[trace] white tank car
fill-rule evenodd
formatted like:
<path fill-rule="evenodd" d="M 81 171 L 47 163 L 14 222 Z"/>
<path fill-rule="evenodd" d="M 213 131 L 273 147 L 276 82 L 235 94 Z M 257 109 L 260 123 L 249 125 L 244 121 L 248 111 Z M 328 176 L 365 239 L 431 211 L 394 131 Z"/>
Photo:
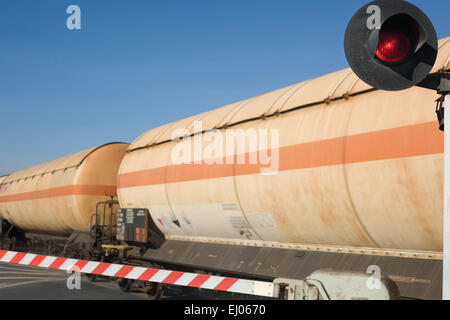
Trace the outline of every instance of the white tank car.
<path fill-rule="evenodd" d="M 153 129 L 140 136 L 131 144 L 119 170 L 118 196 L 122 208 L 148 208 L 155 223 L 169 239 L 205 241 L 231 241 L 241 244 L 253 241 L 287 243 L 442 251 L 443 132 L 439 131 L 434 102 L 438 97 L 434 91 L 416 87 L 400 92 L 377 91 L 365 84 L 349 68 L 334 73 Z M 450 37 L 439 41 L 439 56 L 432 73 L 450 69 Z"/>

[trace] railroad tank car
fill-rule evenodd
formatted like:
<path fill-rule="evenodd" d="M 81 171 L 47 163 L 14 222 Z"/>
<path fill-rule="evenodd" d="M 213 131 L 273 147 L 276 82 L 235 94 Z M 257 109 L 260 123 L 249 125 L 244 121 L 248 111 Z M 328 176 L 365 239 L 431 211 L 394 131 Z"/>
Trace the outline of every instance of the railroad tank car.
<path fill-rule="evenodd" d="M 0 191 L 1 193 L 4 188 L 2 185 L 2 181 L 4 181 L 7 177 L 9 175 L 3 175 L 5 176 L 1 176 L 0 179 Z M 3 215 L 1 209 L 0 212 L 0 218 L 3 218 Z"/>
<path fill-rule="evenodd" d="M 225 240 L 243 244 L 253 241 L 262 243 L 275 242 L 411 250 L 442 251 L 443 176 L 443 133 L 439 131 L 435 111 L 435 101 L 438 97 L 434 91 L 416 87 L 400 92 L 378 91 L 364 83 L 349 69 L 337 72 L 156 128 L 144 133 L 130 145 L 119 169 L 118 194 L 121 208 L 148 208 L 155 223 L 168 239 L 186 241 L 212 241 Z M 450 69 L 450 37 L 439 41 L 439 55 L 432 73 Z M 240 132 L 245 142 L 232 138 Z M 260 144 L 256 145 L 252 136 L 256 133 Z M 260 150 L 269 150 L 265 156 Z"/>
<path fill-rule="evenodd" d="M 96 211 L 96 204 L 116 195 L 117 173 L 128 144 L 122 143 L 110 143 L 83 151 L 13 173 L 0 181 L 0 216 L 22 231 L 61 236 L 68 236 L 73 232 L 89 232 L 90 218 Z"/>

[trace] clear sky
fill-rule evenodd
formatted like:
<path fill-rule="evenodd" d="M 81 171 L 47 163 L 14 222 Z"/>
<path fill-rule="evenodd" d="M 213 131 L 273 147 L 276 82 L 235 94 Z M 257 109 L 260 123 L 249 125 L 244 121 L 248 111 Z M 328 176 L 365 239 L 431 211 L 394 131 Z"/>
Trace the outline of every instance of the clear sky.
<path fill-rule="evenodd" d="M 320 1 L 288 0 L 162 0 L 158 1 L 142 0 L 69 0 L 0 0 L 0 175 L 112 141 L 132 142 L 138 136 L 151 128 L 347 67 L 343 49 L 343 39 L 346 26 L 353 13 L 365 4 L 365 0 Z M 439 38 L 450 36 L 450 0 L 413 0 L 435 24 Z M 75 4 L 81 8 L 81 30 L 68 30 L 66 26 L 67 6 Z"/>

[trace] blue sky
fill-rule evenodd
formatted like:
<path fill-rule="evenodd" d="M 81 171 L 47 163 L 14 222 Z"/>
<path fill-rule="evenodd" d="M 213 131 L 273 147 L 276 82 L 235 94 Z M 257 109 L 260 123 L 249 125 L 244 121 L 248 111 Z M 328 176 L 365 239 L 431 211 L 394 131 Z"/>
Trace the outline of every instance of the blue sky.
<path fill-rule="evenodd" d="M 342 44 L 346 25 L 355 11 L 365 4 L 364 0 L 323 1 L 207 0 L 161 1 L 137 0 L 130 1 L 0 0 L 0 117 L 1 121 L 0 154 L 0 175 L 7 173 L 111 141 L 131 142 L 142 133 L 154 127 L 347 67 Z M 420 7 L 435 24 L 439 38 L 450 36 L 449 0 L 416 0 L 411 2 Z M 67 30 L 66 25 L 66 9 L 71 3 L 81 7 L 81 30 Z"/>

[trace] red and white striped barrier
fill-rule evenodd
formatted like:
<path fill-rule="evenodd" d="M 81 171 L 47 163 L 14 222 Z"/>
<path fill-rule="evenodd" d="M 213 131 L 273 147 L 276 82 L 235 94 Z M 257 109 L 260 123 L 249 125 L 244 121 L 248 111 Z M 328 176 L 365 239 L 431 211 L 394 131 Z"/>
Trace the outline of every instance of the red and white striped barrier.
<path fill-rule="evenodd" d="M 214 276 L 149 268 L 92 261 L 34 254 L 0 250 L 0 262 L 54 269 L 56 270 L 73 271 L 90 274 L 146 281 L 174 285 L 215 290 L 236 293 L 270 297 L 274 297 L 274 284 L 269 282 L 265 282 L 226 277 Z"/>

